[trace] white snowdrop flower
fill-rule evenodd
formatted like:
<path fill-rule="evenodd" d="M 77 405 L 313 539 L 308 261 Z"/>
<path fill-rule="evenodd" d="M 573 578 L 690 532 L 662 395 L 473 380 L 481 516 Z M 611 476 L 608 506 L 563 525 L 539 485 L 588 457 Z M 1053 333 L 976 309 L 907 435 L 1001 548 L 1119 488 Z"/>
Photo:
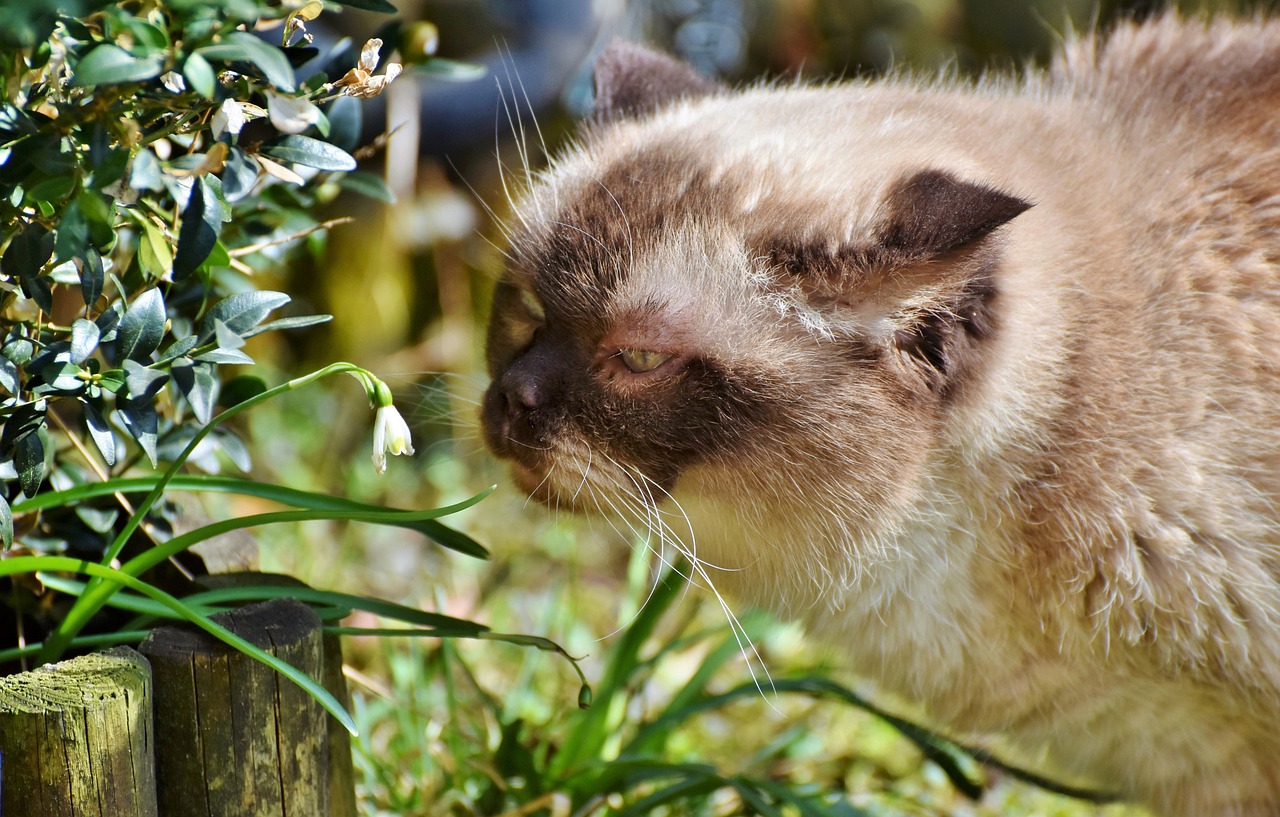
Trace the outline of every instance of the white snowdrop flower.
<path fill-rule="evenodd" d="M 384 474 L 386 467 L 386 454 L 401 455 L 414 453 L 410 431 L 405 421 L 393 405 L 387 404 L 377 408 L 375 421 L 372 458 L 377 474 Z"/>

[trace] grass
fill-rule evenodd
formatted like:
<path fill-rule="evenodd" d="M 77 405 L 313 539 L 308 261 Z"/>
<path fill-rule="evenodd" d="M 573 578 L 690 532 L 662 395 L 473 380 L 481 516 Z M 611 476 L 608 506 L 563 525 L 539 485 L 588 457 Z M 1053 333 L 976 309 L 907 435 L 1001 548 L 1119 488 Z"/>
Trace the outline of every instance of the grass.
<path fill-rule="evenodd" d="M 579 678 L 562 656 L 487 640 L 348 638 L 346 645 L 361 736 L 355 746 L 361 812 L 370 815 L 735 815 L 1013 815 L 1137 817 L 1138 810 L 1073 801 L 962 762 L 966 775 L 991 785 L 979 802 L 970 801 L 910 739 L 884 721 L 828 694 L 828 685 L 852 683 L 835 656 L 807 640 L 800 628 L 753 612 L 742 619 L 773 681 L 751 671 L 721 612 L 705 593 L 679 583 L 657 584 L 645 554 L 588 522 L 552 516 L 506 488 L 452 520 L 492 550 L 486 563 L 443 551 L 408 531 L 321 523 L 263 533 L 264 567 L 292 573 L 316 586 L 368 594 L 485 623 L 495 631 L 547 636 L 576 656 L 592 687 L 591 707 L 579 708 Z M 405 507 L 445 504 L 503 477 L 467 440 L 421 440 L 417 461 L 394 460 L 386 480 L 369 477 L 363 465 L 349 469 L 343 490 L 355 499 L 376 498 Z M 272 463 L 302 462 L 343 435 L 332 424 L 345 413 L 342 396 L 327 394 L 254 421 L 253 438 L 269 440 Z M 312 469 L 292 475 L 305 482 L 332 470 Z M 367 617 L 350 623 L 376 627 Z"/>

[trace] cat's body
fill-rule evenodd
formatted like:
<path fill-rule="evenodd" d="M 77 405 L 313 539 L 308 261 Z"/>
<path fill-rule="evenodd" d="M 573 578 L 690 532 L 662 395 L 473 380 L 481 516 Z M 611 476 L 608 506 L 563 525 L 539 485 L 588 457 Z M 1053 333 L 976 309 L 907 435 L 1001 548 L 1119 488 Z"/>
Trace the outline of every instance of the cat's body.
<path fill-rule="evenodd" d="M 539 182 L 521 205 L 514 266 L 496 299 L 484 424 L 492 447 L 516 462 L 518 482 L 548 502 L 667 524 L 705 567 L 706 578 L 731 595 L 800 618 L 850 656 L 850 666 L 958 733 L 1002 733 L 1046 769 L 1179 815 L 1280 814 L 1280 24 L 1205 25 L 1167 20 L 1072 44 L 1048 76 L 965 89 L 900 82 L 721 91 L 655 56 L 623 48 L 606 55 L 598 78 L 603 122 Z"/>

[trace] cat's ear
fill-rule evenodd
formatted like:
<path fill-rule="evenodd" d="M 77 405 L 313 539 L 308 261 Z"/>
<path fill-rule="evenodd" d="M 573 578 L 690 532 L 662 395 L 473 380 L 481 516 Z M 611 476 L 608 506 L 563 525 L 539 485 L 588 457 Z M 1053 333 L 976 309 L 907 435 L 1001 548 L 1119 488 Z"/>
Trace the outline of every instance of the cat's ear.
<path fill-rule="evenodd" d="M 695 98 L 715 93 L 720 87 L 688 65 L 663 54 L 617 39 L 606 47 L 594 64 L 595 101 L 593 114 L 597 121 L 610 122 L 618 119 L 645 115 L 670 102 L 683 98 Z"/>
<path fill-rule="evenodd" d="M 963 181 L 943 171 L 925 170 L 906 177 L 895 184 L 889 191 L 883 206 L 884 215 L 877 231 L 878 251 L 886 256 L 883 261 L 905 263 L 938 258 L 982 239 L 1032 206 L 1028 201 L 981 184 Z"/>

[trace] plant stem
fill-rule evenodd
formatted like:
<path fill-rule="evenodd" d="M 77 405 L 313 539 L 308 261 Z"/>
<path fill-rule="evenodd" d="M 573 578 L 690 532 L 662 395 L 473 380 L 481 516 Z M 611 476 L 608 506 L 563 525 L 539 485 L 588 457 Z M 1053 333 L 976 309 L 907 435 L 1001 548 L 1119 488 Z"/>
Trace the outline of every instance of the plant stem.
<path fill-rule="evenodd" d="M 358 378 L 368 391 L 370 375 L 363 369 L 351 363 L 341 362 L 328 365 L 310 374 L 294 379 L 263 392 L 223 411 L 198 430 L 189 443 L 167 468 L 153 489 L 138 506 L 103 556 L 100 563 L 103 567 L 111 565 L 163 493 L 166 487 L 202 440 L 218 425 L 245 410 L 281 394 L 311 383 L 333 374 L 348 373 Z M 85 592 L 79 597 L 47 640 L 38 657 L 39 663 L 47 663 L 58 659 L 76 636 L 118 589 L 119 585 L 94 576 Z"/>

